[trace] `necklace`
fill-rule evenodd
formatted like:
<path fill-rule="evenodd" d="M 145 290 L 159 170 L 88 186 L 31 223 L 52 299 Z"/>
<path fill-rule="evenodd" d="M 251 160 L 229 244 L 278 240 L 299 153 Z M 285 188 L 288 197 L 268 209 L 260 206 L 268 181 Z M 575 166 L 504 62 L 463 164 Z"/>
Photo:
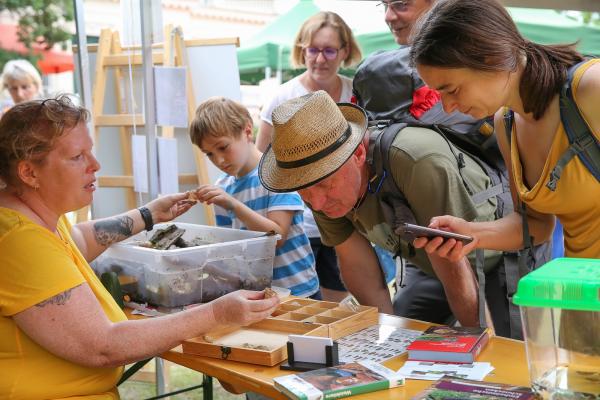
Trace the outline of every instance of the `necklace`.
<path fill-rule="evenodd" d="M 367 188 L 366 187 L 364 192 L 355 204 L 351 210 L 353 220 L 356 221 L 358 217 L 357 214 L 358 209 L 362 204 L 362 203 L 366 197 L 367 193 L 369 192 Z"/>
<path fill-rule="evenodd" d="M 364 192 L 358 200 L 357 202 L 351 210 L 353 222 L 358 219 L 357 213 L 359 208 L 366 197 L 367 193 L 371 193 L 376 194 L 378 193 L 382 186 L 383 182 L 387 176 L 386 170 L 383 170 L 383 173 L 374 191 L 372 188 L 372 186 L 378 178 L 378 175 L 375 175 L 370 178 Z"/>

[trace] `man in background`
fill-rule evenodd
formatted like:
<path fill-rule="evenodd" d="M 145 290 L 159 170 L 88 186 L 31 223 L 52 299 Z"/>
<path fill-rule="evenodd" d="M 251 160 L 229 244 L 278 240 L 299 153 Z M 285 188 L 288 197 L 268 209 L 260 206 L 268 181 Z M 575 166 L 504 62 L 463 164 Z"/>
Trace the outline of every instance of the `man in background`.
<path fill-rule="evenodd" d="M 400 48 L 396 50 L 377 52 L 367 58 L 359 67 L 354 78 L 353 87 L 357 104 L 365 109 L 369 118 L 373 120 L 394 120 L 446 125 L 450 125 L 463 131 L 471 130 L 476 122 L 469 116 L 458 113 L 446 114 L 442 107 L 440 93 L 427 87 L 420 78 L 417 71 L 410 66 L 408 41 L 412 30 L 419 17 L 430 9 L 436 0 L 384 0 L 378 4 L 385 9 L 385 21 Z M 396 293 L 393 301 L 394 313 L 400 316 L 438 323 L 451 323 L 455 318 L 448 303 L 442 283 L 435 277 L 410 262 L 404 263 L 397 257 Z"/>

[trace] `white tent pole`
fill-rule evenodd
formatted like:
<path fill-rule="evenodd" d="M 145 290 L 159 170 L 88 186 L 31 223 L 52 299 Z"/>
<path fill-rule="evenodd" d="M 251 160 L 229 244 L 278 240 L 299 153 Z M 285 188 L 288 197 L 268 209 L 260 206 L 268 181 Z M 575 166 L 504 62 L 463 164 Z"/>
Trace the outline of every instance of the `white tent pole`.
<path fill-rule="evenodd" d="M 152 20 L 152 4 L 155 0 L 150 1 L 140 1 L 142 44 L 144 110 L 144 126 L 146 133 L 148 170 L 148 193 L 151 200 L 158 197 L 159 189 L 158 164 L 156 132 L 155 88 L 154 81 L 154 70 L 152 60 L 153 27 Z"/>

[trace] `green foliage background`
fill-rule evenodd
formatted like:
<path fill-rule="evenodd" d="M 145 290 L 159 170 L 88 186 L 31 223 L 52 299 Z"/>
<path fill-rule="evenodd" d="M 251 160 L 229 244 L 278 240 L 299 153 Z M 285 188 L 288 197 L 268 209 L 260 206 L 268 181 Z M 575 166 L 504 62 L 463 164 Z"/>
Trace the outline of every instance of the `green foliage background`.
<path fill-rule="evenodd" d="M 66 23 L 74 19 L 73 0 L 0 0 L 0 12 L 6 11 L 18 21 L 18 29 L 17 34 L 19 39 L 31 52 L 27 55 L 23 55 L 18 53 L 0 49 L 0 68 L 2 68 L 7 61 L 17 58 L 24 58 L 29 60 L 34 66 L 39 56 L 32 55 L 31 50 L 33 43 L 41 44 L 45 48 L 52 48 L 55 44 L 65 42 L 71 38 L 71 33 L 66 30 Z"/>

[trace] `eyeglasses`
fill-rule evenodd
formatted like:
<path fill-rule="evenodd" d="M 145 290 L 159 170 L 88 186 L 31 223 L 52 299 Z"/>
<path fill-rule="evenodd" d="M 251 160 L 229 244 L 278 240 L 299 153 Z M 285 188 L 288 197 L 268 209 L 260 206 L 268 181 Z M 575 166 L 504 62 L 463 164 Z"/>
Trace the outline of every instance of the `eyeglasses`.
<path fill-rule="evenodd" d="M 387 12 L 389 7 L 392 11 L 396 13 L 403 12 L 407 11 L 412 2 L 412 0 L 395 0 L 391 1 L 382 1 L 376 5 L 379 6 L 383 6 L 386 13 Z"/>
<path fill-rule="evenodd" d="M 328 47 L 322 48 L 322 49 L 314 47 L 308 47 L 304 49 L 305 58 L 313 60 L 317 58 L 320 53 L 322 53 L 325 59 L 330 61 L 336 59 L 337 55 L 338 55 L 339 49 Z"/>

